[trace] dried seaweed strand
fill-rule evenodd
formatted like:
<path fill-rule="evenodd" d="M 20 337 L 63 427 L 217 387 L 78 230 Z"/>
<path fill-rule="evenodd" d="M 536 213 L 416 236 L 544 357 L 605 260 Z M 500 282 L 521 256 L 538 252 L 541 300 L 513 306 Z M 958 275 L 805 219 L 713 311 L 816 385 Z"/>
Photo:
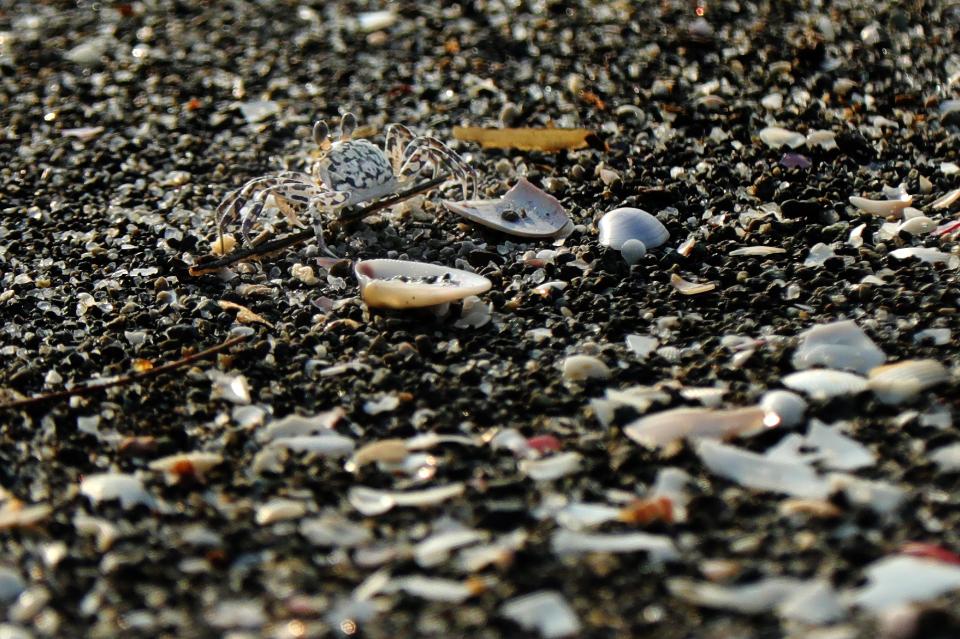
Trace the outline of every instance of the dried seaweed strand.
<path fill-rule="evenodd" d="M 117 386 L 125 385 L 180 368 L 198 360 L 203 359 L 227 349 L 245 340 L 250 336 L 244 335 L 231 338 L 217 345 L 145 371 L 124 375 L 110 377 L 83 383 L 65 390 L 47 393 L 0 404 L 0 409 L 20 408 L 52 401 L 57 401 L 74 396 L 79 396 Z"/>
<path fill-rule="evenodd" d="M 240 248 L 218 259 L 200 262 L 190 267 L 188 272 L 192 277 L 211 273 L 240 262 L 266 257 L 313 238 L 315 234 L 312 229 L 306 229 L 252 246 Z M 336 229 L 369 216 L 376 211 L 386 208 L 439 186 L 450 178 L 447 173 L 372 203 L 360 209 L 346 209 L 331 225 Z"/>

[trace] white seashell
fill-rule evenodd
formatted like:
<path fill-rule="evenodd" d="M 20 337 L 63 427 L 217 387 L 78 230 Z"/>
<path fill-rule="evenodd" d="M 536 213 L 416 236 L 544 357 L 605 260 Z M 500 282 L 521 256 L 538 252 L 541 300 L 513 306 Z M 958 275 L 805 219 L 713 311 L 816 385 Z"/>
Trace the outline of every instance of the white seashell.
<path fill-rule="evenodd" d="M 822 366 L 835 369 L 849 369 L 863 374 L 886 361 L 886 355 L 863 331 L 853 320 L 846 320 L 815 326 L 801 333 L 799 345 L 792 358 L 793 367 L 801 370 L 817 366 Z"/>
<path fill-rule="evenodd" d="M 377 462 L 398 463 L 403 461 L 409 454 L 406 441 L 401 439 L 385 439 L 365 445 L 358 450 L 347 463 L 346 470 L 354 472 L 368 463 Z"/>
<path fill-rule="evenodd" d="M 809 147 L 819 146 L 825 150 L 828 150 L 837 148 L 834 132 L 827 130 L 811 130 L 806 137 L 806 142 Z"/>
<path fill-rule="evenodd" d="M 954 204 L 960 197 L 960 188 L 957 188 L 940 197 L 931 204 L 931 208 L 939 209 L 948 208 Z"/>
<path fill-rule="evenodd" d="M 796 497 L 823 499 L 830 494 L 828 483 L 808 465 L 799 461 L 786 461 L 774 459 L 749 451 L 710 440 L 702 440 L 696 444 L 696 452 L 711 472 L 748 488 L 784 493 Z"/>
<path fill-rule="evenodd" d="M 641 532 L 633 533 L 588 533 L 565 530 L 558 530 L 552 535 L 551 544 L 553 552 L 559 555 L 592 552 L 625 553 L 644 551 L 648 553 L 650 560 L 655 563 L 678 560 L 680 556 L 671 538 L 664 535 L 655 535 Z"/>
<path fill-rule="evenodd" d="M 771 390 L 762 396 L 758 405 L 766 411 L 773 413 L 780 418 L 780 425 L 786 427 L 793 427 L 802 423 L 808 406 L 807 402 L 799 395 L 790 391 L 782 390 Z"/>
<path fill-rule="evenodd" d="M 866 198 L 855 196 L 848 197 L 850 204 L 861 210 L 876 216 L 887 217 L 893 215 L 900 216 L 904 209 L 912 205 L 914 199 L 909 195 L 905 194 L 897 199 L 879 200 L 871 200 Z"/>
<path fill-rule="evenodd" d="M 947 368 L 938 361 L 929 359 L 909 360 L 875 368 L 869 372 L 868 386 L 881 402 L 889 404 L 898 404 L 913 398 L 926 389 L 950 380 L 950 374 Z"/>
<path fill-rule="evenodd" d="M 935 248 L 929 247 L 904 247 L 890 252 L 889 255 L 897 259 L 903 259 L 916 258 L 923 262 L 932 264 L 945 263 L 947 267 L 953 269 L 960 266 L 960 259 L 955 255 L 941 251 Z"/>
<path fill-rule="evenodd" d="M 456 530 L 442 531 L 431 535 L 418 543 L 414 548 L 414 558 L 421 567 L 431 567 L 442 563 L 448 559 L 452 551 L 478 543 L 486 538 L 485 534 L 479 531 L 470 529 L 454 529 Z"/>
<path fill-rule="evenodd" d="M 671 398 L 669 394 L 659 388 L 639 386 L 635 386 L 623 390 L 607 389 L 605 392 L 606 399 L 618 405 L 625 405 L 634 407 L 639 412 L 645 412 L 653 403 L 668 403 Z"/>
<path fill-rule="evenodd" d="M 811 249 L 803 264 L 807 267 L 818 267 L 823 265 L 829 259 L 836 257 L 834 250 L 831 246 L 823 243 L 816 243 Z"/>
<path fill-rule="evenodd" d="M 936 560 L 902 555 L 892 555 L 880 559 L 867 566 L 864 573 L 868 580 L 867 585 L 855 592 L 851 600 L 853 604 L 877 613 L 905 604 L 930 600 L 948 592 L 960 589 L 960 566 Z"/>
<path fill-rule="evenodd" d="M 905 490 L 893 484 L 887 482 L 866 480 L 850 474 L 840 473 L 831 473 L 827 478 L 831 492 L 842 491 L 848 500 L 855 505 L 867 507 L 882 515 L 887 515 L 896 511 L 904 502 L 907 495 Z"/>
<path fill-rule="evenodd" d="M 385 591 L 390 592 L 402 591 L 408 595 L 421 598 L 426 600 L 458 604 L 473 596 L 481 594 L 487 585 L 484 580 L 475 580 L 459 581 L 419 575 L 411 575 L 393 579 Z"/>
<path fill-rule="evenodd" d="M 311 416 L 303 416 L 291 414 L 281 419 L 272 421 L 263 429 L 257 433 L 257 440 L 262 444 L 278 438 L 317 434 L 330 431 L 345 414 L 342 408 L 337 408 Z"/>
<path fill-rule="evenodd" d="M 644 244 L 647 249 L 653 249 L 665 243 L 669 238 L 669 233 L 662 223 L 654 216 L 647 212 L 640 209 L 627 207 L 614 209 L 605 214 L 597 223 L 600 244 L 620 251 L 627 241 L 633 239 L 638 240 Z"/>
<path fill-rule="evenodd" d="M 716 288 L 716 284 L 712 283 L 696 283 L 685 280 L 675 273 L 671 275 L 670 284 L 679 292 L 684 295 L 696 295 L 712 291 Z"/>
<path fill-rule="evenodd" d="M 609 521 L 617 520 L 622 512 L 622 508 L 599 503 L 571 502 L 556 512 L 554 517 L 558 525 L 570 530 L 577 531 L 596 527 Z"/>
<path fill-rule="evenodd" d="M 368 545 L 374 538 L 369 528 L 350 520 L 335 510 L 329 509 L 320 516 L 302 521 L 299 527 L 299 533 L 316 546 L 343 548 L 354 548 Z"/>
<path fill-rule="evenodd" d="M 940 164 L 939 168 L 941 172 L 945 175 L 953 175 L 960 172 L 960 165 L 958 165 L 954 162 L 945 162 Z"/>
<path fill-rule="evenodd" d="M 649 356 L 652 351 L 658 346 L 659 342 L 655 337 L 631 334 L 626 336 L 626 343 L 628 347 L 638 358 L 642 360 Z"/>
<path fill-rule="evenodd" d="M 856 248 L 863 246 L 864 241 L 862 235 L 867 226 L 864 222 L 850 231 L 847 242 L 851 247 Z"/>
<path fill-rule="evenodd" d="M 767 127 L 759 131 L 759 137 L 761 141 L 769 147 L 777 149 L 785 145 L 791 148 L 797 148 L 806 144 L 806 138 L 800 133 L 779 127 Z"/>
<path fill-rule="evenodd" d="M 343 457 L 353 452 L 355 445 L 353 439 L 334 433 L 317 435 L 309 435 L 277 438 L 270 442 L 270 447 L 277 448 L 285 448 L 294 452 L 306 452 L 328 457 Z"/>
<path fill-rule="evenodd" d="M 86 476 L 80 485 L 80 492 L 96 504 L 103 501 L 116 500 L 120 501 L 122 508 L 127 509 L 139 504 L 143 504 L 151 507 L 155 504 L 152 496 L 148 493 L 140 479 L 133 475 L 118 473 L 102 473 Z"/>
<path fill-rule="evenodd" d="M 951 343 L 952 335 L 951 329 L 947 328 L 932 328 L 919 331 L 913 335 L 914 342 L 920 342 L 924 340 L 930 340 L 935 345 L 945 345 Z"/>
<path fill-rule="evenodd" d="M 680 396 L 687 400 L 698 402 L 708 408 L 717 408 L 720 404 L 724 395 L 727 393 L 728 389 L 724 387 L 686 387 L 679 390 Z"/>
<path fill-rule="evenodd" d="M 570 219 L 558 200 L 533 185 L 522 177 L 500 200 L 443 201 L 444 206 L 452 212 L 479 224 L 521 237 L 546 238 L 561 235 L 572 226 Z"/>
<path fill-rule="evenodd" d="M 763 256 L 786 253 L 785 249 L 779 247 L 763 246 L 752 246 L 750 247 L 745 247 L 733 250 L 729 252 L 729 255 L 734 256 Z"/>
<path fill-rule="evenodd" d="M 719 410 L 704 408 L 678 408 L 642 417 L 624 427 L 624 434 L 637 443 L 650 448 L 657 448 L 683 438 L 695 438 L 722 439 L 737 436 L 755 434 L 770 426 L 775 426 L 779 421 L 770 422 L 768 412 L 760 407 Z"/>
<path fill-rule="evenodd" d="M 874 465 L 877 458 L 864 446 L 855 440 L 843 434 L 838 427 L 831 427 L 816 419 L 812 419 L 804 443 L 805 447 L 815 449 L 818 457 L 823 467 L 835 470 L 853 470 Z"/>
<path fill-rule="evenodd" d="M 937 223 L 926 216 L 920 216 L 904 220 L 898 227 L 898 232 L 903 232 L 912 235 L 918 235 L 930 233 L 937 227 Z"/>
<path fill-rule="evenodd" d="M 758 614 L 770 611 L 796 594 L 803 586 L 803 581 L 788 577 L 769 577 L 749 584 L 726 586 L 709 582 L 699 582 L 683 577 L 668 579 L 666 583 L 668 589 L 673 596 L 698 606 L 728 610 L 748 614 Z"/>
<path fill-rule="evenodd" d="M 168 482 L 174 482 L 184 475 L 191 475 L 202 482 L 205 472 L 223 463 L 224 459 L 221 455 L 213 453 L 197 452 L 191 452 L 172 455 L 152 461 L 148 466 L 150 470 L 161 472 L 165 474 Z"/>
<path fill-rule="evenodd" d="M 626 241 L 621 248 L 621 255 L 626 263 L 632 265 L 637 263 L 647 253 L 647 246 L 640 240 L 632 238 Z"/>
<path fill-rule="evenodd" d="M 550 590 L 543 590 L 511 599 L 503 604 L 500 609 L 500 614 L 516 623 L 526 631 L 536 630 L 543 639 L 558 639 L 579 635 L 582 627 L 577 615 L 560 593 Z"/>
<path fill-rule="evenodd" d="M 301 501 L 277 498 L 259 506 L 256 511 L 255 518 L 256 523 L 262 526 L 269 525 L 276 522 L 300 518 L 307 512 L 306 505 Z"/>
<path fill-rule="evenodd" d="M 794 373 L 783 378 L 782 383 L 789 388 L 806 394 L 815 399 L 825 399 L 842 395 L 855 395 L 868 389 L 866 378 L 850 372 L 824 369 L 814 369 Z"/>
<path fill-rule="evenodd" d="M 579 471 L 583 456 L 575 452 L 568 452 L 537 460 L 522 460 L 519 464 L 520 471 L 535 481 L 552 481 Z"/>
<path fill-rule="evenodd" d="M 783 104 L 783 95 L 779 93 L 772 93 L 765 96 L 761 99 L 761 105 L 766 109 L 772 111 L 777 111 L 781 109 Z"/>
<path fill-rule="evenodd" d="M 601 360 L 595 357 L 587 355 L 573 355 L 565 359 L 562 366 L 564 379 L 568 382 L 579 383 L 591 379 L 606 379 L 610 377 L 611 372 L 608 366 Z"/>
<path fill-rule="evenodd" d="M 940 472 L 955 472 L 960 471 L 960 443 L 955 443 L 935 450 L 929 456 L 931 460 L 939 466 Z"/>
<path fill-rule="evenodd" d="M 355 273 L 359 282 L 361 298 L 369 307 L 400 309 L 429 307 L 456 301 L 472 295 L 478 295 L 490 289 L 492 283 L 485 277 L 462 270 L 436 265 L 417 262 L 384 259 L 362 260 L 355 265 Z"/>
<path fill-rule="evenodd" d="M 384 513 L 396 507 L 421 507 L 433 505 L 463 494 L 466 486 L 461 482 L 448 485 L 413 491 L 383 491 L 360 486 L 352 487 L 348 493 L 348 500 L 352 506 L 366 516 L 372 516 Z"/>
<path fill-rule="evenodd" d="M 697 239 L 695 235 L 691 235 L 684 242 L 679 245 L 677 249 L 677 253 L 685 257 L 689 257 L 695 247 L 697 243 Z"/>

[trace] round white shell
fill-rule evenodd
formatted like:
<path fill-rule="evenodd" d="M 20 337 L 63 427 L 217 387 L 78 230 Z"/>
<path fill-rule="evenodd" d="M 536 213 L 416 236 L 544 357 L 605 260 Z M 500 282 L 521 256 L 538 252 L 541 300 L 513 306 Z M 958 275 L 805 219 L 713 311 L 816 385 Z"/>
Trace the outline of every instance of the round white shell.
<path fill-rule="evenodd" d="M 669 233 L 662 223 L 655 217 L 649 213 L 640 209 L 626 207 L 612 210 L 604 215 L 598 222 L 599 238 L 600 244 L 620 251 L 628 240 L 638 240 L 644 244 L 647 249 L 657 248 L 669 239 Z"/>
<path fill-rule="evenodd" d="M 369 307 L 400 309 L 430 307 L 459 300 L 472 295 L 478 295 L 490 289 L 492 284 L 487 278 L 470 272 L 438 265 L 416 262 L 385 259 L 363 260 L 356 264 L 355 273 L 358 280 L 362 299 Z"/>
<path fill-rule="evenodd" d="M 563 207 L 558 200 L 530 183 L 522 177 L 500 200 L 470 200 L 458 202 L 444 200 L 443 204 L 448 210 L 479 224 L 521 237 L 542 238 L 568 234 L 572 224 Z"/>

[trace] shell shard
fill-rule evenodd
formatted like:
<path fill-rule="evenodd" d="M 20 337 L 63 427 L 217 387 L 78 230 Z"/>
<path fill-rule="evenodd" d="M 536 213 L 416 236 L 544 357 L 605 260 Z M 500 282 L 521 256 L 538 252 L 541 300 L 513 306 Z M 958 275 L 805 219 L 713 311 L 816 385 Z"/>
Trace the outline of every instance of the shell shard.
<path fill-rule="evenodd" d="M 682 438 L 705 439 L 724 439 L 736 436 L 754 434 L 769 426 L 768 413 L 765 409 L 758 407 L 749 407 L 723 410 L 703 408 L 678 408 L 642 417 L 624 427 L 624 433 L 637 443 L 652 448 L 660 447 Z"/>
<path fill-rule="evenodd" d="M 681 294 L 690 296 L 710 292 L 716 288 L 716 284 L 712 283 L 698 283 L 687 281 L 675 273 L 671 275 L 670 284 Z"/>
<path fill-rule="evenodd" d="M 521 237 L 546 238 L 562 235 L 572 224 L 563 207 L 557 199 L 531 184 L 525 179 L 521 178 L 504 196 L 497 200 L 469 200 L 457 202 L 448 200 L 443 201 L 444 206 L 452 212 L 479 224 Z"/>
<path fill-rule="evenodd" d="M 665 243 L 669 238 L 669 233 L 664 225 L 653 215 L 643 210 L 636 208 L 625 207 L 615 209 L 605 214 L 597 223 L 600 244 L 616 250 L 622 250 L 625 244 L 630 240 L 638 240 L 649 250 Z"/>
<path fill-rule="evenodd" d="M 875 368 L 869 372 L 868 386 L 881 402 L 889 404 L 898 404 L 913 398 L 926 389 L 950 380 L 950 374 L 947 368 L 938 361 L 930 359 L 908 360 Z"/>
<path fill-rule="evenodd" d="M 796 497 L 819 499 L 825 499 L 830 493 L 830 488 L 826 480 L 822 477 L 810 466 L 799 461 L 788 461 L 775 459 L 735 447 L 709 440 L 699 441 L 696 448 L 698 455 L 711 472 L 751 489 L 783 493 Z"/>
<path fill-rule="evenodd" d="M 886 217 L 891 215 L 900 216 L 904 209 L 912 205 L 913 201 L 913 197 L 909 195 L 905 194 L 895 199 L 881 200 L 871 200 L 866 198 L 855 196 L 848 197 L 850 204 L 861 210 L 876 216 Z"/>
<path fill-rule="evenodd" d="M 803 146 L 806 142 L 806 138 L 803 134 L 780 127 L 767 127 L 759 131 L 759 137 L 762 142 L 771 148 L 777 149 L 785 145 L 793 149 Z"/>
<path fill-rule="evenodd" d="M 800 334 L 800 343 L 792 358 L 793 367 L 801 370 L 819 366 L 835 369 L 848 369 L 864 374 L 873 368 L 882 364 L 887 356 L 853 320 L 845 320 L 812 327 Z"/>
<path fill-rule="evenodd" d="M 813 369 L 794 373 L 783 378 L 782 383 L 790 389 L 804 393 L 815 399 L 825 399 L 842 395 L 855 395 L 868 389 L 867 379 L 859 375 L 843 371 L 824 369 Z"/>
<path fill-rule="evenodd" d="M 472 295 L 478 295 L 490 289 L 491 283 L 487 278 L 470 272 L 443 266 L 418 262 L 384 259 L 362 260 L 355 265 L 355 273 L 359 282 L 361 298 L 369 306 L 375 308 L 405 309 L 430 307 L 456 301 Z"/>

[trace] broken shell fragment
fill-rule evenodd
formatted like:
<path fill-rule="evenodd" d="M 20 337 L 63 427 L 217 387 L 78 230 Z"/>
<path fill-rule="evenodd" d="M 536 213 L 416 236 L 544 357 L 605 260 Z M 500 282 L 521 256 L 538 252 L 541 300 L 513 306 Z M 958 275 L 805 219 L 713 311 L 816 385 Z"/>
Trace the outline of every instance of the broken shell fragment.
<path fill-rule="evenodd" d="M 565 381 L 575 383 L 581 383 L 589 379 L 605 379 L 611 377 L 611 372 L 608 366 L 601 360 L 593 356 L 587 355 L 572 355 L 565 359 L 562 366 L 563 372 L 563 377 Z"/>
<path fill-rule="evenodd" d="M 407 309 L 428 307 L 456 301 L 472 295 L 478 295 L 490 289 L 492 283 L 487 278 L 470 272 L 443 266 L 418 262 L 384 259 L 362 260 L 355 265 L 355 273 L 359 282 L 361 298 L 371 308 Z"/>
<path fill-rule="evenodd" d="M 670 284 L 679 292 L 684 295 L 695 295 L 713 291 L 717 286 L 713 283 L 696 283 L 685 280 L 675 273 L 671 275 Z"/>
<path fill-rule="evenodd" d="M 850 372 L 824 369 L 813 369 L 794 373 L 783 378 L 782 383 L 790 389 L 804 393 L 815 399 L 825 399 L 842 395 L 855 395 L 868 389 L 866 378 Z"/>
<path fill-rule="evenodd" d="M 882 217 L 895 216 L 900 216 L 904 209 L 912 205 L 913 201 L 913 196 L 905 194 L 895 199 L 881 200 L 872 200 L 862 197 L 852 196 L 848 198 L 850 203 L 857 208 L 870 214 Z"/>
<path fill-rule="evenodd" d="M 561 235 L 572 227 L 572 223 L 558 200 L 530 183 L 522 177 L 500 200 L 470 200 L 458 202 L 444 200 L 443 204 L 448 210 L 479 224 L 517 236 L 533 238 L 546 238 Z"/>
<path fill-rule="evenodd" d="M 938 361 L 930 359 L 908 360 L 875 368 L 869 372 L 868 386 L 880 401 L 887 404 L 896 404 L 909 400 L 928 388 L 950 380 L 950 374 L 946 367 Z"/>
<path fill-rule="evenodd" d="M 793 366 L 798 369 L 807 369 L 816 366 L 823 366 L 833 369 L 848 369 L 864 374 L 871 369 L 884 363 L 886 355 L 853 320 L 846 320 L 815 326 L 801 333 L 799 345 L 792 359 Z"/>
<path fill-rule="evenodd" d="M 119 500 L 123 509 L 128 509 L 138 504 L 143 504 L 151 507 L 155 504 L 152 496 L 148 493 L 140 479 L 133 475 L 118 473 L 102 473 L 87 476 L 80 484 L 80 492 L 96 504 L 105 501 Z"/>
<path fill-rule="evenodd" d="M 629 240 L 641 241 L 647 250 L 655 248 L 665 243 L 669 238 L 669 233 L 664 225 L 654 216 L 647 212 L 640 209 L 627 207 L 612 210 L 605 214 L 597 223 L 600 244 L 621 251 Z"/>
<path fill-rule="evenodd" d="M 777 149 L 785 145 L 791 148 L 797 148 L 804 145 L 807 142 L 805 136 L 797 132 L 785 129 L 781 127 L 766 127 L 759 132 L 759 139 L 770 148 Z"/>
<path fill-rule="evenodd" d="M 754 434 L 768 427 L 777 425 L 780 418 L 759 407 L 750 407 L 722 410 L 698 408 L 678 408 L 642 417 L 624 427 L 624 433 L 634 441 L 644 446 L 652 448 L 660 447 L 683 438 L 723 439 L 743 435 Z"/>
<path fill-rule="evenodd" d="M 195 452 L 187 452 L 168 456 L 152 461 L 149 465 L 150 470 L 164 473 L 168 483 L 172 484 L 187 478 L 203 482 L 205 473 L 211 469 L 223 463 L 223 457 L 217 453 Z"/>

